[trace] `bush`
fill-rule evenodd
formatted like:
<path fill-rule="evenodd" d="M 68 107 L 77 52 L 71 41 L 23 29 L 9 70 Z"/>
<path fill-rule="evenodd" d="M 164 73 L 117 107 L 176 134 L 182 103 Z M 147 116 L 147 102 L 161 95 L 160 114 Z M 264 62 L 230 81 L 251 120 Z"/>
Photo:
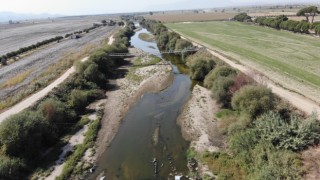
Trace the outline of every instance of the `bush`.
<path fill-rule="evenodd" d="M 275 146 L 281 149 L 287 150 L 298 151 L 302 150 L 306 148 L 310 145 L 312 145 L 318 142 L 320 137 L 320 128 L 319 123 L 316 119 L 316 117 L 313 117 L 306 120 L 301 119 L 296 116 L 291 117 L 288 121 L 281 118 L 279 114 L 270 112 L 263 115 L 256 120 L 254 124 L 257 132 L 261 138 L 271 143 Z"/>
<path fill-rule="evenodd" d="M 200 59 L 194 62 L 195 63 L 189 64 L 189 65 L 191 72 L 191 78 L 195 80 L 203 81 L 203 80 L 208 73 L 214 68 L 215 64 L 215 62 L 211 60 L 206 60 Z"/>
<path fill-rule="evenodd" d="M 255 117 L 260 114 L 261 114 L 270 110 L 274 107 L 275 99 L 275 98 L 271 90 L 264 86 L 258 85 L 257 86 L 251 85 L 247 85 L 242 88 L 237 92 L 234 95 L 232 99 L 232 107 L 236 110 L 243 111 L 247 113 L 253 117 Z"/>
<path fill-rule="evenodd" d="M 204 84 L 207 88 L 211 89 L 215 80 L 219 77 L 231 77 L 236 75 L 237 73 L 237 71 L 230 67 L 226 66 L 219 66 L 214 69 L 205 77 Z"/>
<path fill-rule="evenodd" d="M 89 61 L 91 61 L 97 64 L 97 66 L 100 72 L 102 72 L 106 75 L 111 74 L 112 71 L 115 66 L 113 59 L 109 57 L 105 51 L 101 49 L 96 51 L 90 56 Z"/>
<path fill-rule="evenodd" d="M 242 88 L 244 86 L 250 84 L 254 84 L 254 80 L 252 79 L 248 76 L 242 73 L 239 73 L 235 78 L 234 76 L 234 81 L 233 85 L 229 88 L 229 91 L 232 95 Z"/>
<path fill-rule="evenodd" d="M 4 156 L 6 155 L 1 155 L 0 158 L 0 178 L 7 179 L 19 179 L 23 178 L 24 174 L 25 170 L 26 172 L 26 166 L 22 159 L 12 157 Z"/>
<path fill-rule="evenodd" d="M 99 66 L 97 64 L 93 63 L 91 63 L 85 70 L 83 73 L 85 79 L 92 82 L 96 83 L 97 85 L 101 87 L 105 87 L 107 80 L 104 74 L 102 74 L 99 70 Z"/>
<path fill-rule="evenodd" d="M 226 106 L 230 105 L 232 95 L 230 91 L 229 92 L 230 87 L 234 84 L 234 79 L 231 77 L 227 77 L 219 76 L 213 83 L 211 90 L 213 98 L 223 105 L 223 106 L 227 107 Z"/>
<path fill-rule="evenodd" d="M 10 117 L 3 122 L 0 127 L 0 141 L 2 145 L 3 152 L 8 155 L 27 159 L 34 162 L 36 160 L 40 157 L 39 155 L 43 147 L 47 147 L 53 144 L 56 140 L 57 136 L 49 125 L 39 113 L 27 111 L 22 113 L 17 114 Z"/>
<path fill-rule="evenodd" d="M 187 48 L 191 48 L 193 47 L 192 43 L 186 40 L 182 39 L 179 39 L 176 41 L 175 50 L 183 50 Z"/>
<path fill-rule="evenodd" d="M 252 21 L 250 16 L 247 15 L 247 13 L 239 13 L 241 14 L 237 14 L 233 19 L 237 21 L 244 22 L 251 22 Z"/>
<path fill-rule="evenodd" d="M 67 115 L 65 111 L 66 107 L 65 106 L 62 102 L 52 98 L 48 98 L 50 99 L 47 99 L 40 104 L 38 109 L 39 109 L 46 121 L 50 123 L 61 123 L 65 121 L 66 118 L 67 120 Z"/>
<path fill-rule="evenodd" d="M 81 111 L 85 110 L 85 109 L 88 104 L 88 100 L 87 93 L 84 91 L 76 89 L 75 89 L 71 91 L 71 95 L 70 97 L 71 105 L 76 109 L 74 110 Z"/>

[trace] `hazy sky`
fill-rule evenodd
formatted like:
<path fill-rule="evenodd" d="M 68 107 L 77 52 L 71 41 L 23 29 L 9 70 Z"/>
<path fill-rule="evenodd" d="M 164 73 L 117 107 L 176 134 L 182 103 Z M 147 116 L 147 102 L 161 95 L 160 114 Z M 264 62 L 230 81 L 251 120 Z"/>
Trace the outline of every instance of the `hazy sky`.
<path fill-rule="evenodd" d="M 8 11 L 20 13 L 32 13 L 36 14 L 43 13 L 59 14 L 68 15 L 91 14 L 117 13 L 126 12 L 151 11 L 159 10 L 174 9 L 183 9 L 204 8 L 208 8 L 229 6 L 233 6 L 267 4 L 271 4 L 298 3 L 302 2 L 307 3 L 320 3 L 320 0 L 251 0 L 2 0 L 0 7 L 0 11 Z"/>

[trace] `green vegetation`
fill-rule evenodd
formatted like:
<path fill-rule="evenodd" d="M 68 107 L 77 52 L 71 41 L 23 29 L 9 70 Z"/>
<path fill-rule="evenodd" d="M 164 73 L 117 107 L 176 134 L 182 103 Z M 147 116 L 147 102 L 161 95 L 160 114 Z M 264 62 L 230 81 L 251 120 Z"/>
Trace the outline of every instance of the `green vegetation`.
<path fill-rule="evenodd" d="M 140 22 L 141 26 L 144 27 L 150 31 L 155 35 L 157 44 L 160 50 L 183 50 L 188 48 L 193 47 L 192 43 L 186 40 L 182 39 L 181 38 L 178 34 L 173 32 L 169 32 L 167 28 L 161 23 L 154 20 L 150 20 L 142 19 Z"/>
<path fill-rule="evenodd" d="M 310 29 L 311 25 L 309 22 L 301 21 L 302 22 L 292 20 L 288 20 L 287 16 L 281 15 L 280 16 L 273 18 L 260 17 L 256 18 L 254 22 L 262 26 L 268 26 L 277 29 L 281 29 L 295 32 L 295 33 L 299 32 L 300 33 L 304 33 L 308 34 Z"/>
<path fill-rule="evenodd" d="M 40 47 L 47 44 L 51 43 L 55 41 L 58 41 L 64 38 L 61 36 L 56 36 L 56 37 L 46 40 L 44 40 L 35 44 L 25 47 L 19 49 L 19 50 L 7 53 L 6 55 L 0 56 L 0 59 L 9 59 L 16 56 L 26 52 Z M 4 65 L 6 64 L 1 64 Z"/>
<path fill-rule="evenodd" d="M 247 85 L 242 88 L 237 92 L 234 95 L 232 99 L 232 107 L 236 110 L 242 111 L 247 113 L 253 117 L 254 117 L 270 110 L 274 107 L 275 99 L 275 98 L 271 90 L 265 87 L 260 85 L 256 86 L 252 85 Z"/>
<path fill-rule="evenodd" d="M 59 180 L 65 180 L 69 179 L 78 163 L 81 159 L 86 151 L 88 149 L 94 146 L 94 143 L 97 136 L 97 133 L 100 127 L 100 121 L 102 117 L 99 117 L 99 118 L 91 123 L 85 136 L 85 138 L 84 143 L 81 144 L 77 146 L 74 153 L 70 156 L 68 158 L 65 163 L 65 165 L 63 169 L 62 174 L 55 179 Z"/>
<path fill-rule="evenodd" d="M 233 19 L 240 22 L 252 22 L 251 17 L 246 14 L 248 13 L 239 13 L 241 14 L 237 14 Z"/>
<path fill-rule="evenodd" d="M 154 40 L 154 37 L 152 35 L 145 33 L 140 33 L 139 36 L 140 39 L 144 41 L 151 42 L 155 41 Z"/>
<path fill-rule="evenodd" d="M 206 44 L 212 48 L 216 49 L 239 61 L 244 64 L 253 64 L 258 65 L 261 70 L 265 71 L 270 69 L 284 76 L 288 76 L 294 79 L 309 85 L 320 87 L 320 70 L 317 68 L 313 68 L 320 66 L 319 56 L 320 46 L 320 41 L 313 37 L 304 36 L 283 31 L 278 31 L 273 29 L 256 26 L 247 25 L 242 23 L 234 22 L 208 22 L 206 23 L 172 24 L 167 24 L 168 27 L 189 37 L 200 41 Z"/>
<path fill-rule="evenodd" d="M 298 153 L 309 146 L 317 144 L 320 136 L 320 123 L 313 117 L 306 119 L 295 114 L 291 107 L 284 103 L 265 86 L 258 85 L 249 77 L 225 65 L 219 60 L 208 54 L 198 52 L 186 58 L 186 63 L 191 69 L 191 75 L 202 81 L 205 76 L 204 84 L 207 88 L 212 90 L 213 97 L 226 108 L 217 113 L 218 121 L 218 129 L 213 129 L 223 135 L 227 135 L 226 140 L 228 144 L 228 153 L 224 152 L 205 153 L 199 156 L 193 149 L 189 149 L 185 155 L 189 158 L 199 158 L 208 165 L 209 169 L 216 175 L 216 179 L 301 179 L 304 173 L 301 160 Z M 270 64 L 280 69 L 285 68 L 290 69 L 290 65 L 286 64 L 286 58 L 278 54 L 274 56 L 265 53 L 273 49 L 274 45 L 269 43 L 257 43 L 255 37 L 266 37 L 275 42 L 278 49 L 288 42 L 294 48 L 298 48 L 302 45 L 312 44 L 317 49 L 320 45 L 312 37 L 303 41 L 298 41 L 301 37 L 285 32 L 280 32 L 284 37 L 280 37 L 274 30 L 266 29 L 256 26 L 249 27 L 239 23 L 223 22 L 211 22 L 213 23 L 169 24 L 168 26 L 187 35 L 227 51 L 239 53 L 240 57 L 249 58 L 253 61 L 259 62 L 266 66 Z M 147 24 L 147 27 L 154 27 L 154 31 L 160 41 L 159 46 L 166 48 L 170 41 L 165 27 L 159 23 Z M 292 65 L 293 69 L 301 69 L 296 65 Z M 315 77 L 312 82 L 320 83 Z M 268 59 L 278 57 L 280 60 Z M 212 62 L 212 66 L 208 66 L 208 62 Z M 310 81 L 310 76 L 300 76 L 307 77 Z M 292 44 L 297 41 L 298 45 Z M 203 30 L 209 32 L 204 34 Z M 275 38 L 280 38 L 283 42 Z"/>
<path fill-rule="evenodd" d="M 16 85 L 24 81 L 30 74 L 33 70 L 32 69 L 27 71 L 26 71 L 16 75 L 16 76 L 13 77 L 9 79 L 2 84 L 0 85 L 0 89 L 5 88 L 11 87 Z"/>
<path fill-rule="evenodd" d="M 129 27 L 118 32 L 115 45 L 109 46 L 105 46 L 93 52 L 88 61 L 84 62 L 78 62 L 76 74 L 70 77 L 44 99 L 40 104 L 35 106 L 20 113 L 10 117 L 0 124 L 0 157 L 3 161 L 0 164 L 0 178 L 11 179 L 21 179 L 25 177 L 42 163 L 42 154 L 48 150 L 48 148 L 53 147 L 60 143 L 59 140 L 65 136 L 76 131 L 88 121 L 86 120 L 80 120 L 82 115 L 86 113 L 86 108 L 91 102 L 105 97 L 104 92 L 106 88 L 107 80 L 116 68 L 122 63 L 122 59 L 109 57 L 107 53 L 118 52 L 128 52 L 129 39 L 133 31 L 133 23 L 127 23 Z M 79 146 L 68 162 L 67 168 L 62 176 L 62 179 L 69 179 L 70 174 L 80 158 L 88 147 L 92 147 L 100 124 L 100 119 L 92 123 L 86 136 L 84 144 Z"/>
<path fill-rule="evenodd" d="M 300 9 L 297 13 L 297 16 L 304 16 L 306 17 L 306 21 L 309 22 L 310 22 L 309 20 L 309 16 L 311 16 L 312 17 L 311 22 L 312 24 L 314 20 L 314 17 L 318 14 L 316 13 L 320 13 L 320 12 L 316 6 L 311 6 L 304 8 Z"/>

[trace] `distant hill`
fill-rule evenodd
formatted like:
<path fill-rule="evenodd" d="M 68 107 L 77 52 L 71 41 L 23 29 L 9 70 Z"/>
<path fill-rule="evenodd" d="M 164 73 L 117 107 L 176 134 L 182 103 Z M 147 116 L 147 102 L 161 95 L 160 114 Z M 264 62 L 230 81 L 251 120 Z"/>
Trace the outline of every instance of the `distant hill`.
<path fill-rule="evenodd" d="M 36 14 L 22 13 L 4 12 L 0 12 L 0 22 L 8 22 L 9 20 L 16 21 L 30 19 L 41 19 L 50 17 L 59 17 L 64 15 L 53 14 L 49 14 L 45 13 L 41 14 Z"/>

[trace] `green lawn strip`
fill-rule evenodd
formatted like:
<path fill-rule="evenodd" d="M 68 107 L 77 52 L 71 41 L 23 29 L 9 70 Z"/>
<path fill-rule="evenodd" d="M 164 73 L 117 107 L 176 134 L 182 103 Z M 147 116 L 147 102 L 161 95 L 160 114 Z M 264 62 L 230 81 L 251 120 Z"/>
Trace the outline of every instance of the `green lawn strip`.
<path fill-rule="evenodd" d="M 310 84 L 320 87 L 320 77 L 315 71 L 319 71 L 313 67 L 320 63 L 317 60 L 317 54 L 312 50 L 312 45 L 317 45 L 316 48 L 320 47 L 320 42 L 309 42 L 317 40 L 303 35 L 298 35 L 288 32 L 275 30 L 267 28 L 256 26 L 245 25 L 237 23 L 225 22 L 215 22 L 213 23 L 208 23 L 202 26 L 198 23 L 188 24 L 168 24 L 169 27 L 178 31 L 187 36 L 201 41 L 225 52 L 231 53 L 233 57 L 237 55 L 245 59 L 255 62 L 261 65 L 266 66 L 279 72 L 287 74 L 296 79 L 301 80 Z M 246 39 L 244 40 L 240 38 L 240 40 L 233 37 L 214 36 L 199 34 L 198 31 L 212 33 L 217 32 L 224 34 L 242 37 L 248 37 L 248 34 L 252 34 L 249 37 L 257 31 L 259 35 L 256 39 Z M 299 40 L 297 47 L 293 43 L 286 47 L 282 41 L 283 37 L 278 37 L 284 35 L 288 37 Z M 257 43 L 258 38 L 267 39 L 265 38 L 276 39 L 274 43 Z M 305 48 L 301 49 L 301 45 L 299 42 L 306 42 L 311 43 L 311 47 L 308 49 Z M 280 49 L 274 48 L 274 52 L 271 54 L 273 46 L 279 46 L 288 49 L 283 49 L 282 53 Z M 295 52 L 293 53 L 287 53 L 283 51 L 287 50 Z M 303 59 L 301 58 L 306 55 L 310 58 Z M 260 34 L 261 32 L 267 35 Z M 290 61 L 285 61 L 290 58 Z M 230 27 L 234 26 L 234 28 Z"/>

